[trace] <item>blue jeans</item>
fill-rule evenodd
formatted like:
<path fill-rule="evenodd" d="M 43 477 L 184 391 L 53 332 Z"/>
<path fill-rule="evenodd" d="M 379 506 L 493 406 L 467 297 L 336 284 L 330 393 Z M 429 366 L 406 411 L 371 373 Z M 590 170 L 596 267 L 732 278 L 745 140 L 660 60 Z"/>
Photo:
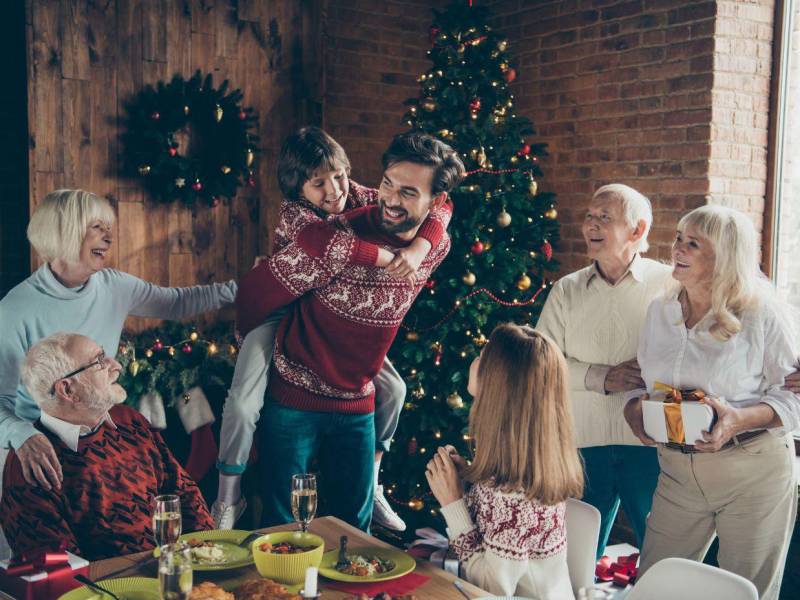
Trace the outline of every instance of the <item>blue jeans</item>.
<path fill-rule="evenodd" d="M 598 543 L 598 558 L 603 555 L 620 503 L 630 520 L 640 548 L 642 548 L 644 535 L 646 530 L 646 518 L 649 513 L 660 470 L 655 448 L 623 445 L 603 446 L 583 448 L 579 451 L 583 455 L 586 482 L 583 500 L 597 508 L 601 515 L 600 533 Z"/>
<path fill-rule="evenodd" d="M 325 492 L 325 501 L 333 515 L 364 531 L 369 530 L 373 506 L 375 430 L 373 414 L 350 414 L 304 411 L 283 407 L 269 397 L 263 411 L 263 425 L 261 429 L 261 466 L 265 488 L 264 503 L 266 526 L 294 522 L 291 510 L 291 479 L 293 474 L 309 472 L 313 457 L 317 457 Z"/>

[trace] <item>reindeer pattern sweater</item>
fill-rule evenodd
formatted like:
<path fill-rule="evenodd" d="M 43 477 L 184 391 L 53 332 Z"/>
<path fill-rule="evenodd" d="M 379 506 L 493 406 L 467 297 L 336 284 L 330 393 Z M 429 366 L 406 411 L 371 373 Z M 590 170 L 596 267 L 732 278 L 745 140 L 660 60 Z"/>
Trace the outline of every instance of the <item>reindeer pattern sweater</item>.
<path fill-rule="evenodd" d="M 268 394 L 282 405 L 302 410 L 363 414 L 374 411 L 374 387 L 372 383 L 405 315 L 425 282 L 449 251 L 450 241 L 445 230 L 452 208 L 449 204 L 442 217 L 433 211 L 428 217 L 429 227 L 442 234 L 421 265 L 415 284 L 392 278 L 381 268 L 375 266 L 378 244 L 392 251 L 410 244 L 382 231 L 378 206 L 370 205 L 325 219 L 305 215 L 299 224 L 287 219 L 296 228 L 295 239 L 242 278 L 236 303 L 239 330 L 245 334 L 276 309 L 292 304 L 278 329 Z M 291 238 L 292 230 L 286 228 L 278 237 Z"/>
<path fill-rule="evenodd" d="M 153 548 L 152 507 L 154 495 L 174 493 L 182 497 L 183 532 L 211 529 L 215 526 L 198 487 L 172 455 L 161 437 L 138 412 L 127 406 L 117 405 L 108 412 L 116 428 L 104 423 L 95 432 L 80 438 L 77 452 L 73 452 L 56 436 L 36 423 L 53 445 L 63 470 L 64 481 L 60 490 L 48 490 L 25 482 L 18 457 L 13 450 L 9 454 L 4 470 L 2 499 L 0 503 L 0 523 L 15 553 L 57 547 L 62 540 L 66 542 L 66 549 L 89 560 L 96 560 L 122 554 L 128 554 Z"/>

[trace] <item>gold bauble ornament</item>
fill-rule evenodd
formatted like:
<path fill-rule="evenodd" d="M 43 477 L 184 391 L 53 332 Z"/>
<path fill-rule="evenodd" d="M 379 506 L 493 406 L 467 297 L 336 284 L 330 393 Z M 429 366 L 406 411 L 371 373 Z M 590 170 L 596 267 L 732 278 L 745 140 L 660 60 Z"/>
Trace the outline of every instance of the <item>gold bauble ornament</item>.
<path fill-rule="evenodd" d="M 510 158 L 510 162 L 513 164 L 516 164 L 518 161 L 519 160 L 517 156 L 513 156 Z"/>
<path fill-rule="evenodd" d="M 477 346 L 482 347 L 489 341 L 483 333 L 480 333 L 477 337 L 473 338 L 473 341 Z"/>
<path fill-rule="evenodd" d="M 511 224 L 512 220 L 511 215 L 503 209 L 498 215 L 496 220 L 498 225 L 503 228 L 507 227 Z"/>
<path fill-rule="evenodd" d="M 248 168 L 251 167 L 254 161 L 254 154 L 252 150 L 253 149 L 247 149 L 246 154 L 246 165 Z"/>
<path fill-rule="evenodd" d="M 134 377 L 138 374 L 140 367 L 139 363 L 138 362 L 134 360 L 129 365 L 129 370 L 130 374 Z"/>
<path fill-rule="evenodd" d="M 175 352 L 175 348 L 170 346 L 168 349 L 168 353 L 170 356 L 174 356 Z"/>
<path fill-rule="evenodd" d="M 529 193 L 533 196 L 537 195 L 538 188 L 538 184 L 536 180 L 535 179 L 531 179 L 529 185 Z"/>
<path fill-rule="evenodd" d="M 527 274 L 524 274 L 517 280 L 516 285 L 519 290 L 524 291 L 530 288 L 532 282 L 530 278 Z"/>
<path fill-rule="evenodd" d="M 506 40 L 502 40 L 498 42 L 497 47 L 501 52 L 507 51 L 506 50 L 508 46 L 508 41 Z"/>
<path fill-rule="evenodd" d="M 557 210 L 552 207 L 550 208 L 544 212 L 544 216 L 549 219 L 556 219 L 558 215 Z"/>
<path fill-rule="evenodd" d="M 208 347 L 208 354 L 212 355 L 218 352 L 218 348 L 215 343 L 210 343 Z"/>
<path fill-rule="evenodd" d="M 501 72 L 505 72 L 509 69 L 509 65 L 507 63 L 503 62 L 504 63 L 500 63 L 499 67 L 501 71 Z"/>
<path fill-rule="evenodd" d="M 146 164 L 144 165 L 139 166 L 138 171 L 140 175 L 144 176 L 148 175 L 151 171 L 151 166 Z"/>
<path fill-rule="evenodd" d="M 429 112 L 436 110 L 437 104 L 434 98 L 428 97 L 423 100 L 421 104 L 422 108 Z"/>
<path fill-rule="evenodd" d="M 424 507 L 424 501 L 418 498 L 414 498 L 408 501 L 408 505 L 410 509 L 417 511 L 421 511 Z"/>
<path fill-rule="evenodd" d="M 153 355 L 153 351 L 151 349 L 147 349 L 145 352 L 145 356 L 150 359 Z"/>
<path fill-rule="evenodd" d="M 456 392 L 452 392 L 454 393 L 449 394 L 447 398 L 447 403 L 450 408 L 455 409 L 463 408 L 464 404 L 462 397 Z"/>
<path fill-rule="evenodd" d="M 425 392 L 424 387 L 420 386 L 418 387 L 412 391 L 412 396 L 416 399 L 421 399 L 425 396 Z"/>
<path fill-rule="evenodd" d="M 217 123 L 221 122 L 222 118 L 223 118 L 224 112 L 222 108 L 218 103 L 215 108 L 215 119 Z"/>
<path fill-rule="evenodd" d="M 192 341 L 197 341 L 198 337 L 199 339 L 199 334 L 195 331 L 194 331 L 190 333 L 189 339 Z"/>
<path fill-rule="evenodd" d="M 413 331 L 408 331 L 406 334 L 406 340 L 408 341 L 415 342 L 419 340 L 419 335 L 417 332 Z"/>
<path fill-rule="evenodd" d="M 468 271 L 468 272 L 463 275 L 462 280 L 466 285 L 470 286 L 474 286 L 476 282 L 476 275 L 473 273 Z"/>
<path fill-rule="evenodd" d="M 228 174 L 231 172 L 232 168 L 226 165 L 222 165 L 220 169 L 222 173 L 227 175 Z"/>

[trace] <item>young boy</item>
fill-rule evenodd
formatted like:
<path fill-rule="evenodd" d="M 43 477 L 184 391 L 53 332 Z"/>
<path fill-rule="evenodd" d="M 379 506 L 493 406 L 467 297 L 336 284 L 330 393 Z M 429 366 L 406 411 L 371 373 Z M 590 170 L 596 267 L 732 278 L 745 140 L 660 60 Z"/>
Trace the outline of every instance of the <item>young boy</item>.
<path fill-rule="evenodd" d="M 350 164 L 344 149 L 328 134 L 316 127 L 305 127 L 289 137 L 284 143 L 278 162 L 278 180 L 284 197 L 275 234 L 275 252 L 295 241 L 297 233 L 307 225 L 348 210 L 377 203 L 377 190 L 364 187 L 349 180 Z M 218 495 L 211 512 L 219 529 L 230 529 L 247 506 L 240 490 L 241 477 L 246 467 L 255 428 L 263 406 L 276 331 L 287 310 L 283 309 L 274 313 L 262 324 L 245 337 L 238 358 L 231 387 L 224 406 L 218 467 L 220 474 Z M 399 531 L 405 530 L 405 523 L 391 508 L 378 481 L 381 460 L 394 434 L 405 399 L 406 386 L 387 358 L 374 381 L 376 392 L 374 421 L 377 444 L 375 452 L 373 521 L 379 525 Z M 452 205 L 448 203 L 432 212 L 409 247 L 393 253 L 383 248 L 377 248 L 378 259 L 376 263 L 394 277 L 413 280 L 417 270 L 429 251 L 439 243 L 452 213 Z"/>

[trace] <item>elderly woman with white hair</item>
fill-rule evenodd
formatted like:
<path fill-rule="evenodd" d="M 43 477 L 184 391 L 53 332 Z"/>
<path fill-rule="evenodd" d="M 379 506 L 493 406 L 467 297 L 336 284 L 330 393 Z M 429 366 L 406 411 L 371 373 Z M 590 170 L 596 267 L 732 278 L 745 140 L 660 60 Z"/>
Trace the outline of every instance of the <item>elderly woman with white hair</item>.
<path fill-rule="evenodd" d="M 716 412 L 716 423 L 690 444 L 658 444 L 661 473 L 648 520 L 641 562 L 641 574 L 667 556 L 702 560 L 715 536 L 719 538 L 718 565 L 753 581 L 762 600 L 778 599 L 782 574 L 797 508 L 797 491 L 794 467 L 794 446 L 789 433 L 800 426 L 800 398 L 784 387 L 785 378 L 795 370 L 798 348 L 793 319 L 759 269 L 755 228 L 749 218 L 736 210 L 719 206 L 702 206 L 681 218 L 672 250 L 674 291 L 651 304 L 640 340 L 638 358 L 646 390 L 652 394 L 656 381 L 681 389 L 699 389 L 707 394 L 703 401 Z M 644 431 L 641 404 L 644 389 L 632 392 L 624 413 L 633 431 L 645 444 L 655 443 Z"/>
<path fill-rule="evenodd" d="M 644 535 L 645 523 L 658 477 L 658 465 L 655 449 L 643 447 L 627 426 L 623 415 L 625 392 L 642 386 L 636 356 L 637 344 L 649 302 L 665 290 L 670 278 L 670 268 L 639 255 L 648 249 L 647 238 L 653 219 L 650 201 L 636 190 L 622 184 L 611 184 L 598 188 L 589 204 L 581 227 L 591 265 L 564 277 L 553 286 L 536 327 L 554 340 L 567 358 L 578 446 L 584 459 L 586 487 L 583 499 L 601 512 L 601 529 L 597 556 L 602 555 L 621 503 L 640 543 Z"/>
<path fill-rule="evenodd" d="M 59 488 L 62 478 L 61 467 L 51 444 L 33 425 L 41 412 L 20 380 L 20 368 L 27 350 L 38 341 L 58 331 L 73 331 L 94 339 L 111 355 L 116 354 L 124 322 L 128 316 L 180 319 L 234 303 L 237 288 L 235 282 L 180 288 L 160 287 L 108 267 L 113 239 L 112 228 L 116 218 L 113 209 L 107 200 L 85 191 L 63 189 L 48 194 L 36 208 L 28 225 L 28 239 L 45 264 L 7 294 L 0 302 L 0 405 L 0 448 L 14 448 L 21 463 L 24 476 L 29 483 L 37 482 L 46 489 Z"/>

